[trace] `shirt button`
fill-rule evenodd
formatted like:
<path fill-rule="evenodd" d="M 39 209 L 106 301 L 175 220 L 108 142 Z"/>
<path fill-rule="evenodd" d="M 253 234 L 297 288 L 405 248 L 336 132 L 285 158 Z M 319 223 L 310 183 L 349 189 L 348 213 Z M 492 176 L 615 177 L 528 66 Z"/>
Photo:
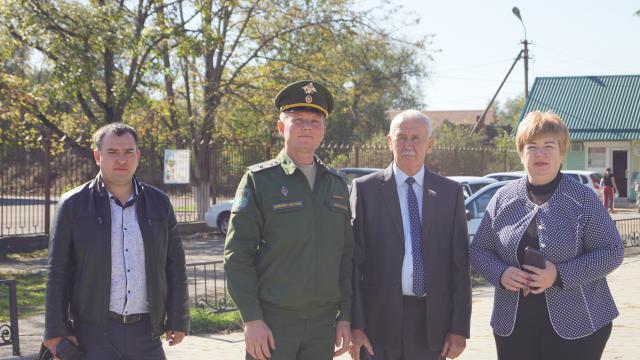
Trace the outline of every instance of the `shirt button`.
<path fill-rule="evenodd" d="M 127 229 L 128 228 L 124 228 L 125 232 Z"/>
<path fill-rule="evenodd" d="M 131 291 L 129 290 L 126 292 L 131 293 Z"/>
<path fill-rule="evenodd" d="M 126 252 L 128 252 L 128 249 L 125 249 Z"/>
<path fill-rule="evenodd" d="M 538 225 L 538 229 L 540 230 L 544 229 L 544 226 L 542 225 Z"/>
<path fill-rule="evenodd" d="M 127 269 L 127 272 L 130 272 L 130 269 Z"/>

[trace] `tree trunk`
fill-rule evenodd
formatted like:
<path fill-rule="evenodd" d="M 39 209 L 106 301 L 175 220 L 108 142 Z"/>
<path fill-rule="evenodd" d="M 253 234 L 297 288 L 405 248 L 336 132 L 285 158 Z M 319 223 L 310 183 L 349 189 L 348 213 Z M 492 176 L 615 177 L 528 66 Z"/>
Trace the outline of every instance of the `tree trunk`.
<path fill-rule="evenodd" d="M 196 220 L 204 220 L 204 215 L 210 206 L 211 188 L 211 157 L 209 151 L 210 146 L 208 143 L 200 144 L 196 143 L 192 145 L 195 156 L 196 167 L 195 170 L 195 177 L 192 188 L 193 190 L 193 194 L 196 204 Z"/>

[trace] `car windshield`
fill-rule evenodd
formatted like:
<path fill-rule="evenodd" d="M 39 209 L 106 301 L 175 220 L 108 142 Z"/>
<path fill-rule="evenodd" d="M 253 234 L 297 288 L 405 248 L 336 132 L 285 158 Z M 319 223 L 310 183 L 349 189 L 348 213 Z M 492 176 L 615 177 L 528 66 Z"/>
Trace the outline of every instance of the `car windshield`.
<path fill-rule="evenodd" d="M 469 184 L 471 188 L 473 194 L 479 190 L 484 187 L 488 185 L 490 183 L 475 183 L 473 184 Z"/>

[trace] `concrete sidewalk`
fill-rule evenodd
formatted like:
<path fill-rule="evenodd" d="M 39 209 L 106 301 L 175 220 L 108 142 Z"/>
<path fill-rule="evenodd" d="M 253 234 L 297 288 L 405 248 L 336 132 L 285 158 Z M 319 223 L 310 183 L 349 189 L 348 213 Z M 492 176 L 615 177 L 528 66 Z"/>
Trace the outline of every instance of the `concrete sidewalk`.
<path fill-rule="evenodd" d="M 636 255 L 625 258 L 622 266 L 608 276 L 609 283 L 621 315 L 614 321 L 612 333 L 604 354 L 603 359 L 609 360 L 618 359 L 635 359 L 640 358 L 640 282 L 637 278 L 640 274 L 640 256 Z M 244 359 L 244 340 L 242 332 L 224 335 L 189 336 L 178 346 L 165 349 L 168 359 L 175 360 L 233 360 Z M 493 289 L 489 286 L 474 288 L 471 338 L 467 343 L 467 350 L 457 359 L 468 360 L 483 360 L 496 359 L 495 348 L 492 332 L 489 325 L 490 316 L 492 307 Z M 350 357 L 346 354 L 338 359 L 346 360 Z"/>

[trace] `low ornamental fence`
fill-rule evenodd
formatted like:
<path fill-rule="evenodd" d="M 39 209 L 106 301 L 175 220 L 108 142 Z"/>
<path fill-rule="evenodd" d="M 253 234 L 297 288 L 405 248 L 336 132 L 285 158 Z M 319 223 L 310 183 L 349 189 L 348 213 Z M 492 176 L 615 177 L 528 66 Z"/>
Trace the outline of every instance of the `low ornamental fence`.
<path fill-rule="evenodd" d="M 619 232 L 625 247 L 640 246 L 640 218 L 635 218 L 631 219 L 625 219 L 615 220 L 616 226 Z"/>
<path fill-rule="evenodd" d="M 16 287 L 16 280 L 0 280 L 0 288 L 5 286 L 8 290 L 6 293 L 8 298 L 9 318 L 9 323 L 0 324 L 0 346 L 12 346 L 12 354 L 15 356 L 20 356 L 19 332 L 18 323 L 18 309 Z M 5 322 L 3 318 L 0 322 Z M 6 291 L 2 291 L 3 295 Z M 4 302 L 3 298 L 2 302 Z"/>
<path fill-rule="evenodd" d="M 194 307 L 209 309 L 215 313 L 237 310 L 230 298 L 227 288 L 227 284 L 226 273 L 224 272 L 222 260 L 205 262 L 191 263 L 186 265 L 189 288 L 189 298 Z"/>

